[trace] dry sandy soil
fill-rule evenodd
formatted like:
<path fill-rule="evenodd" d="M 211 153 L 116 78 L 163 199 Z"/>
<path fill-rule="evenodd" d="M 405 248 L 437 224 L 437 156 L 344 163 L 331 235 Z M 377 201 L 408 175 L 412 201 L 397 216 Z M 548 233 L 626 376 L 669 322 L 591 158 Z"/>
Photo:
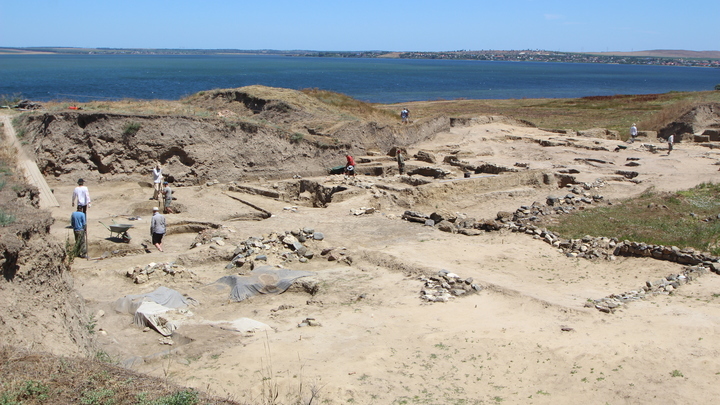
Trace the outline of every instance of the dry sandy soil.
<path fill-rule="evenodd" d="M 138 215 L 129 245 L 140 253 L 95 260 L 76 259 L 72 267 L 75 286 L 96 318 L 100 348 L 132 369 L 249 403 L 268 403 L 268 392 L 277 390 L 279 404 L 315 395 L 314 403 L 401 404 L 629 404 L 646 403 L 669 404 L 710 403 L 720 395 L 720 277 L 710 273 L 672 293 L 629 304 L 612 315 L 584 307 L 585 301 L 638 288 L 647 280 L 681 272 L 682 265 L 644 258 L 618 258 L 612 262 L 570 258 L 549 245 L 523 234 L 497 232 L 471 236 L 447 233 L 399 218 L 409 208 L 429 214 L 440 208 L 482 219 L 565 192 L 554 186 L 511 184 L 470 192 L 469 185 L 486 181 L 487 175 L 465 179 L 456 170 L 451 181 L 437 182 L 425 201 L 412 200 L 397 176 L 377 177 L 358 175 L 354 180 L 332 175 L 314 180 L 350 188 L 326 208 L 229 191 L 224 184 L 176 188 L 175 195 L 188 211 L 166 216 L 170 225 L 191 221 L 222 223 L 225 245 L 190 248 L 196 232 L 170 233 L 165 237 L 165 252 L 142 253 L 141 243 L 148 239 L 152 190 L 137 183 L 88 183 L 94 201 L 88 215 L 92 258 L 126 246 L 107 239 L 110 233 L 97 221 L 127 223 L 129 217 Z M 636 142 L 626 150 L 612 152 L 618 141 L 584 138 L 575 140 L 578 145 L 607 147 L 607 151 L 568 146 L 542 147 L 530 139 L 566 137 L 533 129 L 495 123 L 454 128 L 408 150 L 411 155 L 419 150 L 432 151 L 440 158 L 457 148 L 475 153 L 470 163 L 484 161 L 512 167 L 515 162 L 529 163 L 529 169 L 553 172 L 563 167 L 579 169 L 578 181 L 607 180 L 607 186 L 596 191 L 610 201 L 637 194 L 652 186 L 662 190 L 682 189 L 717 178 L 718 151 L 680 143 L 669 157 L 666 151 L 651 153 Z M 253 297 L 239 304 L 204 286 L 238 270 L 225 270 L 225 255 L 246 238 L 305 227 L 323 232 L 326 239 L 311 246 L 318 254 L 323 247 L 346 247 L 353 264 L 330 262 L 318 255 L 307 263 L 283 263 L 286 268 L 313 271 L 321 289 L 315 296 L 299 291 Z M 125 295 L 149 292 L 164 285 L 196 299 L 199 303 L 184 319 L 170 346 L 160 343 L 162 336 L 132 324 L 132 316 L 112 311 L 112 302 Z M 445 269 L 486 287 L 477 294 L 454 298 L 444 304 L 421 301 L 419 276 Z M 62 206 L 53 210 L 56 222 L 52 231 L 58 238 L 72 237 L 68 224 L 73 183 L 49 180 Z M 130 268 L 156 262 L 173 262 L 183 259 L 184 273 L 174 276 L 153 274 L 148 283 L 136 285 L 124 274 Z M 231 332 L 209 322 L 230 321 L 245 317 L 270 325 L 269 331 Z M 263 221 L 229 221 L 253 209 L 227 196 L 237 196 L 274 214 Z M 615 170 L 638 170 L 638 184 L 614 174 Z M 377 207 L 376 213 L 355 216 L 350 211 L 362 207 Z M 627 157 L 640 157 L 638 168 L 624 168 Z M 596 158 L 615 164 L 583 163 L 575 158 Z M 322 326 L 298 327 L 309 316 Z M 259 181 L 255 186 L 272 189 L 274 183 Z"/>

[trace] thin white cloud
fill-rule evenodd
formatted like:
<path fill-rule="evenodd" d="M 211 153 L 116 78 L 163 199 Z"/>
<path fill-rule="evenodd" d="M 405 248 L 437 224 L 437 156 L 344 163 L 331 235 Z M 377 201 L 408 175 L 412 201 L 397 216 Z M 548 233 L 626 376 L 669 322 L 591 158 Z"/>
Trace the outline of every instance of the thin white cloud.
<path fill-rule="evenodd" d="M 546 20 L 556 20 L 563 19 L 564 17 L 563 15 L 557 14 L 553 14 L 547 13 L 543 15 Z"/>

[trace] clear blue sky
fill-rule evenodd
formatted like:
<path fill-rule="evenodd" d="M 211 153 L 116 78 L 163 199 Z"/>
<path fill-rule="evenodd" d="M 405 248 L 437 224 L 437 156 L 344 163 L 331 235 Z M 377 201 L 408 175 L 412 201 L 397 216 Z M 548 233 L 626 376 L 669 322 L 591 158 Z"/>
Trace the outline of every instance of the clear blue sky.
<path fill-rule="evenodd" d="M 0 47 L 62 46 L 80 47 L 165 48 L 316 50 L 351 50 L 426 51 L 495 49 L 500 50 L 540 49 L 575 52 L 602 51 L 632 51 L 659 49 L 720 50 L 720 0 L 608 0 L 598 1 L 576 0 L 443 0 L 388 1 L 368 0 L 312 0 L 298 1 L 276 0 L 198 0 L 194 1 L 176 0 L 0 0 Z"/>

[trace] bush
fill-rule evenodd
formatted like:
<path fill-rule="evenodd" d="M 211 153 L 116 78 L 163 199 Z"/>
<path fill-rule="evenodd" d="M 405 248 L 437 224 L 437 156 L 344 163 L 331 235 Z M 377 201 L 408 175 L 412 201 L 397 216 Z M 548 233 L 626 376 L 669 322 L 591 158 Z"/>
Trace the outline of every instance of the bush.
<path fill-rule="evenodd" d="M 290 139 L 291 143 L 297 143 L 301 142 L 304 138 L 304 134 L 297 132 L 292 135 L 291 135 Z"/>
<path fill-rule="evenodd" d="M 11 214 L 6 213 L 2 210 L 0 208 L 0 227 L 3 227 L 9 225 L 15 221 L 15 216 Z"/>
<path fill-rule="evenodd" d="M 136 122 L 128 122 L 124 127 L 123 131 L 123 135 L 133 136 L 140 130 L 141 126 L 142 125 Z"/>
<path fill-rule="evenodd" d="M 718 85 L 715 85 L 714 90 L 719 91 L 720 91 L 720 84 L 716 84 Z"/>

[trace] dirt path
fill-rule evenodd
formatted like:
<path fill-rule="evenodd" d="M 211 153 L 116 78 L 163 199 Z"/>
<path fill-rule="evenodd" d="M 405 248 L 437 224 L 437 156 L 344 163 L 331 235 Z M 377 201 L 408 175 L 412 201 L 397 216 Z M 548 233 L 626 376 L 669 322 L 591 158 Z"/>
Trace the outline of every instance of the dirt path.
<path fill-rule="evenodd" d="M 19 167 L 27 180 L 29 184 L 36 186 L 40 191 L 40 208 L 45 208 L 58 207 L 59 204 L 53 193 L 34 160 L 29 158 L 17 136 L 11 120 L 10 116 L 0 111 L 0 119 L 3 123 L 6 140 L 11 146 L 17 150 L 17 162 Z"/>

